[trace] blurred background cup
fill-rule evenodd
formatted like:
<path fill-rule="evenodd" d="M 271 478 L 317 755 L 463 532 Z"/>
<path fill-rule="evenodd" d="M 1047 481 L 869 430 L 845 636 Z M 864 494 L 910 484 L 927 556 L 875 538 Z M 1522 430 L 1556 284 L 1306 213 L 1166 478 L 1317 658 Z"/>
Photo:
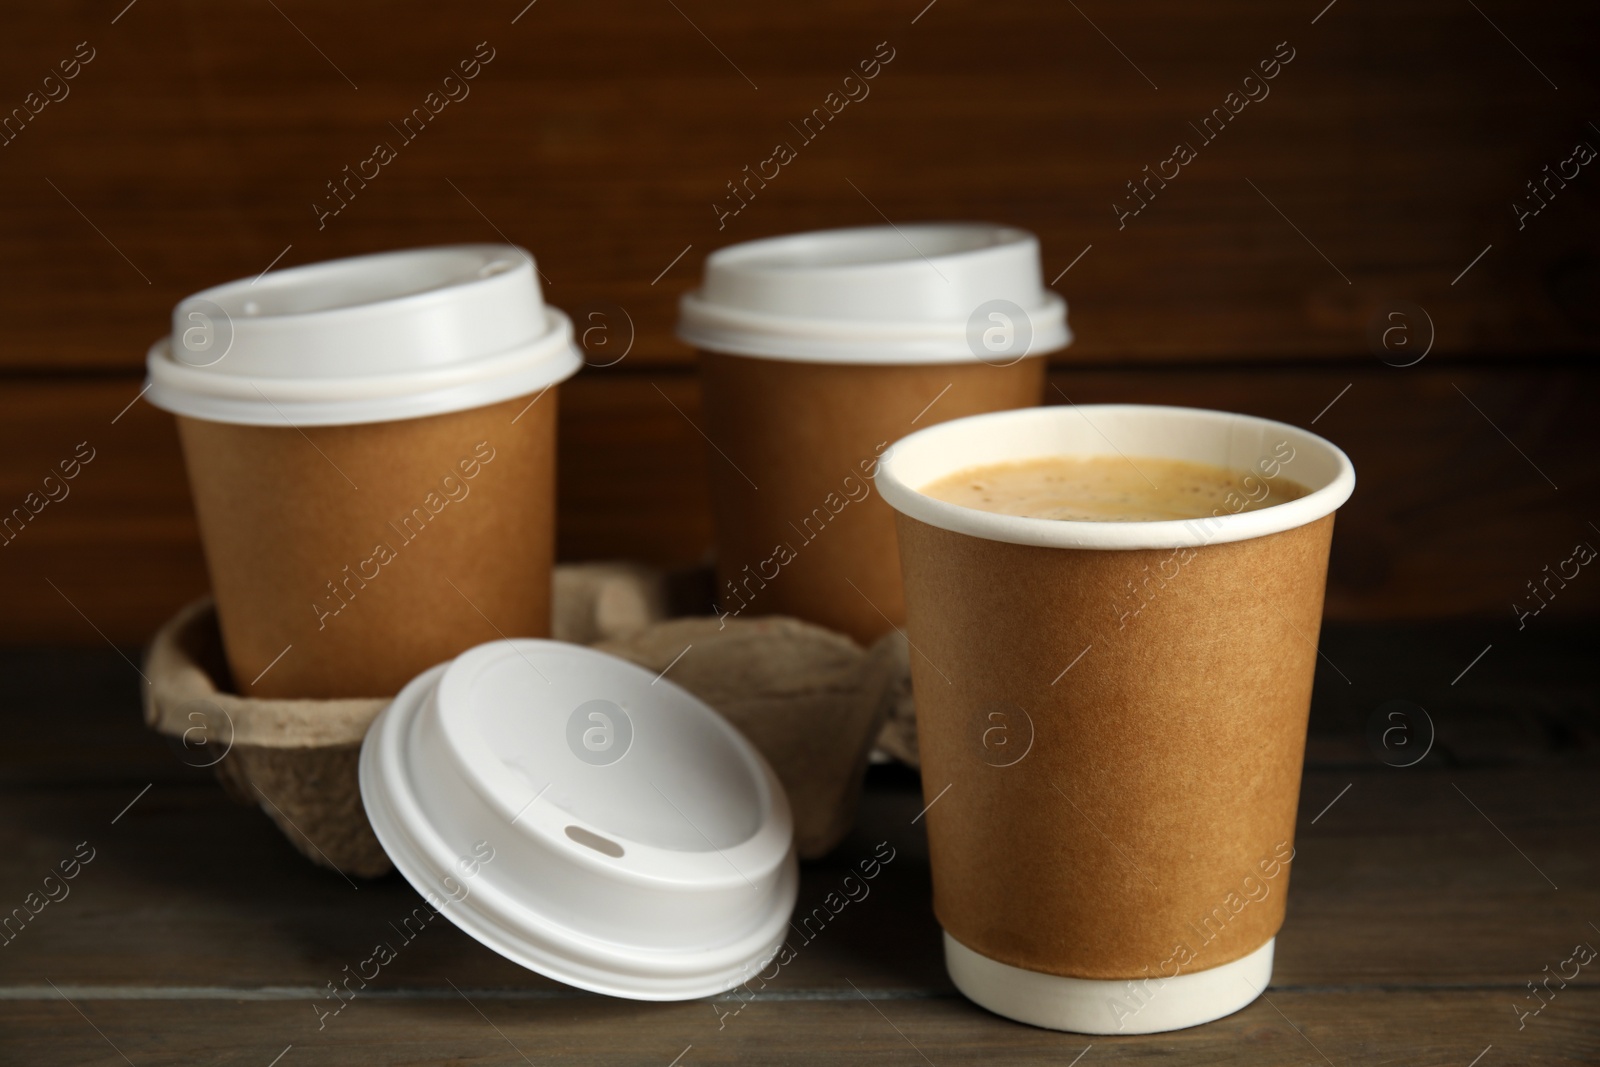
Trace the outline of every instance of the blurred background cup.
<path fill-rule="evenodd" d="M 176 415 L 228 660 L 238 692 L 259 696 L 309 698 L 388 696 L 426 668 L 495 637 L 548 635 L 554 516 L 556 385 L 580 367 L 567 317 L 544 304 L 532 256 L 511 245 L 461 245 L 370 255 L 293 268 L 204 290 L 175 307 L 172 333 L 148 353 L 148 400 Z"/>
<path fill-rule="evenodd" d="M 878 469 L 877 488 L 898 515 L 936 910 L 952 979 L 967 996 L 999 1014 L 1042 1026 L 1091 1033 L 1147 1033 L 1218 1019 L 1252 1001 L 1270 981 L 1274 938 L 1282 922 L 1334 512 L 1354 490 L 1354 469 L 1339 448 L 1301 429 L 1259 418 L 1182 408 L 1102 405 L 1040 408 L 972 417 L 926 429 L 897 442 Z M 1183 459 L 1250 473 L 1244 487 L 1255 496 L 1288 479 L 1311 491 L 1300 498 L 1246 512 L 1241 496 L 1206 518 L 1180 521 L 1080 522 L 996 514 L 934 500 L 919 489 L 971 467 L 1054 456 L 1114 456 Z M 1025 710 L 1033 733 L 1026 756 L 997 765 L 977 742 L 996 703 Z"/>
<path fill-rule="evenodd" d="M 678 335 L 698 348 L 717 545 L 717 595 L 723 613 L 795 615 L 869 643 L 903 621 L 904 610 L 891 512 L 871 491 L 876 463 L 890 442 L 917 428 L 964 415 L 1034 405 L 1041 400 L 1047 353 L 1069 344 L 1065 302 L 1042 285 L 1038 241 L 1027 231 L 989 224 L 943 223 L 818 231 L 724 247 L 707 258 L 702 288 L 683 297 Z"/>

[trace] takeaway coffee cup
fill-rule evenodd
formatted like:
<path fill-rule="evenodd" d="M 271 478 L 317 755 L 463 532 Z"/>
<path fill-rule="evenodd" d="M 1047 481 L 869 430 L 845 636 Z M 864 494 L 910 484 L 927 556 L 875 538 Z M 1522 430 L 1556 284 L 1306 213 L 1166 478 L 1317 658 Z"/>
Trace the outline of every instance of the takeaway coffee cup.
<path fill-rule="evenodd" d="M 461 245 L 363 256 L 289 269 L 204 290 L 175 307 L 172 333 L 148 353 L 148 400 L 176 415 L 229 666 L 239 692 L 271 697 L 328 698 L 390 696 L 423 669 L 500 636 L 548 635 L 553 537 L 556 385 L 580 366 L 567 317 L 544 305 L 532 257 L 513 245 Z"/>
<path fill-rule="evenodd" d="M 988 224 L 954 223 L 832 230 L 767 239 L 724 248 L 708 257 L 702 288 L 683 297 L 678 335 L 698 348 L 718 553 L 718 597 L 723 613 L 795 615 L 870 642 L 904 620 L 892 511 L 873 495 L 871 478 L 888 443 L 920 427 L 969 414 L 1034 405 L 1040 401 L 1045 365 L 1041 356 L 1069 343 L 1065 303 L 1041 284 L 1038 240 L 1024 230 Z"/>
<path fill-rule="evenodd" d="M 898 514 L 934 891 L 950 975 L 965 995 L 994 1012 L 1035 1025 L 1091 1033 L 1149 1033 L 1221 1018 L 1251 1002 L 1270 981 L 1274 939 L 1284 917 L 1304 744 L 1334 512 L 1354 490 L 1354 469 L 1339 448 L 1308 432 L 1261 418 L 1181 408 L 1109 405 L 1004 412 L 947 422 L 901 439 L 878 466 L 877 489 Z M 943 477 L 971 467 L 1061 455 L 1180 459 L 1248 472 L 1251 497 L 1287 478 L 1310 492 L 1254 511 L 1238 496 L 1202 520 L 1143 522 L 1079 522 L 996 514 L 932 499 L 920 490 Z"/>

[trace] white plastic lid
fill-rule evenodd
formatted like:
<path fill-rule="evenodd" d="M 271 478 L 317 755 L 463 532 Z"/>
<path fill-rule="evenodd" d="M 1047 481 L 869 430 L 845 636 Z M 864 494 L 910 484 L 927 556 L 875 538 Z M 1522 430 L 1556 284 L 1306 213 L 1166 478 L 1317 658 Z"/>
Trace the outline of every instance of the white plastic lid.
<path fill-rule="evenodd" d="M 359 778 L 366 812 L 381 844 L 406 879 L 450 920 L 496 952 L 539 973 L 594 992 L 645 1000 L 680 1000 L 716 994 L 750 978 L 775 954 L 786 932 L 799 887 L 790 810 L 781 784 L 755 748 L 708 706 L 674 684 L 623 660 L 579 645 L 520 638 L 481 645 L 413 680 L 374 723 L 362 747 Z"/>
<path fill-rule="evenodd" d="M 148 354 L 148 400 L 157 407 L 198 419 L 258 425 L 335 425 L 413 418 L 478 407 L 534 392 L 569 377 L 581 364 L 567 316 L 544 304 L 533 258 L 513 245 L 456 245 L 353 257 L 297 267 L 231 282 L 192 295 L 174 307 L 172 335 L 157 342 Z"/>
<path fill-rule="evenodd" d="M 1063 298 L 1043 286 L 1038 240 L 1026 230 L 985 223 L 930 223 L 809 232 L 733 245 L 708 256 L 702 288 L 681 298 L 679 337 L 708 351 L 790 360 L 833 363 L 944 363 L 981 361 L 1004 365 L 1062 348 L 1071 341 Z"/>

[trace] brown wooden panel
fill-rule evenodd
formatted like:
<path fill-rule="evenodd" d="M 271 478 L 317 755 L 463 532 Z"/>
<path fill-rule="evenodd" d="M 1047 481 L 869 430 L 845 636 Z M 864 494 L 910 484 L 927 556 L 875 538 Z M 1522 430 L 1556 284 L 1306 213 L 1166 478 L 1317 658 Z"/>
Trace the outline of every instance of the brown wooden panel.
<path fill-rule="evenodd" d="M 708 560 L 712 541 L 705 444 L 697 384 L 684 374 L 611 375 L 589 373 L 562 387 L 558 493 L 560 500 L 558 557 L 564 560 L 631 558 L 668 566 L 683 566 Z"/>
<path fill-rule="evenodd" d="M 1233 368 L 1057 371 L 1048 398 L 1056 403 L 1127 401 L 1182 404 L 1266 415 L 1322 431 L 1350 453 L 1358 469 L 1358 493 L 1338 520 L 1328 602 L 1329 617 L 1343 619 L 1503 618 L 1516 631 L 1513 603 L 1536 606 L 1526 587 L 1568 558 L 1577 540 L 1600 540 L 1590 508 L 1598 488 L 1596 422 L 1587 414 L 1597 375 L 1581 368 L 1390 368 L 1374 362 L 1325 369 Z M 206 584 L 171 417 L 139 402 L 111 422 L 139 391 L 137 380 L 113 377 L 95 380 L 13 379 L 0 397 L 0 494 L 7 513 L 44 487 L 42 479 L 86 441 L 96 452 L 59 503 L 50 503 L 0 551 L 0 580 L 14 609 L 0 620 L 0 639 L 77 642 L 138 641 Z M 587 372 L 562 388 L 559 554 L 562 559 L 632 558 L 667 566 L 701 565 L 712 549 L 697 389 L 686 373 Z M 1600 582 L 1579 576 L 1552 599 L 1542 618 L 1592 615 L 1600 604 Z"/>
<path fill-rule="evenodd" d="M 1593 775 L 1593 764 L 1563 767 L 1549 758 L 1537 765 L 1510 769 L 1393 771 L 1369 759 L 1360 771 L 1308 771 L 1303 784 L 1288 916 L 1280 936 L 1275 982 L 1282 987 L 1519 986 L 1584 934 L 1600 902 L 1600 812 L 1592 800 L 1564 807 Z M 98 851 L 60 908 L 50 904 L 7 945 L 0 960 L 0 986 L 55 982 L 128 988 L 319 986 L 361 955 L 420 900 L 400 877 L 350 883 L 300 857 L 260 812 L 232 803 L 214 785 L 159 781 L 113 826 L 109 823 L 150 781 L 141 775 L 121 784 L 0 790 L 0 838 L 7 860 L 0 873 L 4 900 L 18 901 L 82 840 Z M 848 989 L 847 981 L 895 991 L 947 992 L 931 898 L 926 837 L 914 818 L 924 805 L 920 792 L 905 783 L 868 789 L 853 832 L 831 855 L 804 867 L 799 909 L 806 914 L 882 841 L 895 852 L 866 897 L 802 939 L 773 993 Z M 558 985 L 487 950 L 455 927 L 440 921 L 411 943 L 379 989 L 448 989 L 448 983 L 524 991 L 558 989 Z"/>
<path fill-rule="evenodd" d="M 0 1004 L 0 1050 L 21 1063 L 40 1065 L 99 1063 L 153 1065 L 199 1062 L 265 1064 L 284 1052 L 284 1064 L 341 1065 L 564 1063 L 585 1065 L 772 1064 L 803 1067 L 870 1062 L 950 1065 L 1003 1063 L 1057 1067 L 1086 1052 L 1083 1062 L 1159 1067 L 1175 1062 L 1200 1066 L 1382 1062 L 1387 1067 L 1466 1065 L 1490 1046 L 1501 1063 L 1576 1067 L 1600 1057 L 1600 993 L 1570 987 L 1521 1033 L 1508 1007 L 1514 991 L 1275 991 L 1235 1015 L 1195 1029 L 1146 1037 L 1086 1037 L 1023 1026 L 987 1013 L 959 997 L 896 999 L 869 988 L 823 1001 L 753 1003 L 726 1020 L 738 1003 L 645 1004 L 606 999 L 504 1000 L 473 988 L 425 998 L 358 1000 L 319 1033 L 307 1001 L 255 1002 L 203 999 L 126 1001 L 74 994 L 71 1005 L 45 987 L 50 996 Z"/>
<path fill-rule="evenodd" d="M 1392 299 L 1414 300 L 1433 315 L 1440 355 L 1593 349 L 1597 335 L 1596 184 L 1586 169 L 1519 231 L 1511 204 L 1591 130 L 1599 8 L 1568 2 L 1531 11 L 1442 0 L 1407 5 L 1226 3 L 1059 4 L 1036 0 L 982 4 L 827 1 L 790 8 L 709 0 L 685 4 L 498 4 L 470 9 L 411 1 L 323 6 L 290 0 L 277 4 L 83 3 L 9 6 L 0 16 L 0 114 L 8 114 L 85 40 L 95 58 L 0 149 L 5 241 L 0 241 L 0 362 L 10 367 L 134 367 L 177 298 L 209 284 L 283 265 L 396 246 L 509 237 L 536 250 L 560 306 L 610 300 L 627 308 L 640 331 L 634 362 L 684 362 L 688 352 L 669 337 L 676 295 L 691 284 L 705 253 L 725 242 L 813 227 L 928 218 L 991 217 L 1040 232 L 1050 279 L 1093 246 L 1058 284 L 1072 303 L 1079 358 L 1094 360 L 1323 356 L 1363 352 L 1367 322 Z M 1296 57 L 1211 143 L 1192 130 L 1282 40 Z M 483 40 L 495 59 L 409 143 L 392 128 Z M 882 41 L 895 57 L 810 143 L 793 130 Z M 780 141 L 794 142 L 798 157 L 721 227 L 714 204 Z M 1199 154 L 1122 229 L 1112 205 L 1184 140 Z M 398 155 L 322 226 L 312 205 L 384 140 Z M 1451 282 L 1490 243 L 1492 248 L 1458 285 Z"/>
<path fill-rule="evenodd" d="M 897 852 L 863 897 L 820 930 L 748 1004 L 730 998 L 650 1006 L 586 995 L 516 967 L 439 919 L 396 946 L 396 958 L 338 1015 L 320 1021 L 314 1006 L 333 1009 L 325 987 L 371 956 L 373 943 L 401 941 L 390 926 L 419 902 L 398 877 L 352 886 L 296 856 L 258 813 L 231 805 L 215 788 L 159 784 L 111 824 L 142 786 L 0 791 L 1 892 L 18 901 L 82 840 L 96 850 L 63 899 L 48 905 L 8 944 L 0 961 L 0 1058 L 33 1064 L 116 1058 L 63 997 L 67 997 L 134 1063 L 184 1062 L 197 1058 L 265 1063 L 292 1043 L 295 1056 L 338 1062 L 435 1062 L 449 1055 L 518 1063 L 512 1047 L 568 1062 L 667 1062 L 694 1044 L 694 1062 L 837 1062 L 886 1053 L 918 1061 L 879 1010 L 934 1062 L 1064 1062 L 1091 1041 L 1004 1022 L 954 995 L 943 970 L 929 898 L 925 838 L 913 819 L 923 800 L 909 785 L 868 790 L 857 830 L 831 858 L 805 867 L 801 906 L 818 902 L 857 860 L 888 840 Z M 1490 1043 L 1510 1062 L 1586 1063 L 1600 1050 L 1595 978 L 1584 972 L 1520 1030 L 1510 1007 L 1578 942 L 1595 940 L 1587 924 L 1596 907 L 1596 809 L 1585 788 L 1590 769 L 1547 764 L 1514 770 L 1311 773 L 1305 780 L 1290 910 L 1268 999 L 1213 1025 L 1154 1038 L 1093 1039 L 1120 1062 L 1165 1062 L 1180 1048 L 1187 1062 L 1320 1062 L 1294 1027 L 1336 1062 L 1467 1063 Z"/>
<path fill-rule="evenodd" d="M 153 624 L 208 587 L 173 418 L 138 400 L 142 382 L 121 376 L 96 380 L 12 380 L 0 395 L 0 451 L 7 459 L 0 467 L 0 541 L 0 583 L 10 609 L 0 631 L 9 640 L 98 643 L 105 639 L 136 644 L 150 635 Z M 93 456 L 69 481 L 62 478 L 78 454 Z M 20 519 L 38 509 L 24 525 Z"/>
<path fill-rule="evenodd" d="M 21 903 L 65 857 L 93 855 L 69 883 L 0 949 L 0 1063 L 367 1062 L 716 1062 L 833 1063 L 897 1057 L 908 1063 L 1064 1063 L 1081 1054 L 1124 1063 L 1320 1063 L 1467 1064 L 1493 1046 L 1494 1062 L 1580 1064 L 1600 1056 L 1600 986 L 1588 967 L 1542 994 L 1548 1004 L 1520 1022 L 1512 1007 L 1534 1007 L 1529 989 L 1587 941 L 1600 896 L 1600 810 L 1590 785 L 1595 755 L 1572 751 L 1592 713 L 1592 684 L 1574 651 L 1544 641 L 1487 663 L 1437 705 L 1444 757 L 1404 770 L 1378 766 L 1369 752 L 1343 766 L 1308 768 L 1301 792 L 1289 911 L 1267 997 L 1221 1021 L 1170 1035 L 1090 1039 L 1009 1023 L 956 996 L 943 969 L 931 903 L 922 796 L 911 772 L 882 769 L 870 778 L 853 832 L 830 857 L 802 866 L 801 910 L 818 903 L 862 857 L 895 848 L 869 889 L 818 930 L 772 978 L 725 997 L 658 1006 L 589 996 L 511 964 L 439 918 L 405 936 L 391 926 L 420 902 L 398 875 L 354 885 L 298 856 L 259 812 L 228 802 L 206 772 L 180 764 L 137 721 L 135 686 L 113 652 L 56 652 L 13 662 L 5 735 L 23 742 L 0 747 L 0 900 Z M 1391 629 L 1355 628 L 1327 650 L 1372 694 L 1377 673 L 1447 677 L 1455 668 L 1450 628 L 1433 626 L 1402 652 Z M 1516 755 L 1522 766 L 1488 766 L 1506 755 L 1465 752 L 1459 712 L 1475 701 L 1505 718 L 1574 688 L 1543 734 Z M 381 940 L 397 953 L 336 1016 L 326 986 L 361 968 Z M 1346 737 L 1343 685 L 1318 690 L 1311 731 L 1328 742 Z"/>

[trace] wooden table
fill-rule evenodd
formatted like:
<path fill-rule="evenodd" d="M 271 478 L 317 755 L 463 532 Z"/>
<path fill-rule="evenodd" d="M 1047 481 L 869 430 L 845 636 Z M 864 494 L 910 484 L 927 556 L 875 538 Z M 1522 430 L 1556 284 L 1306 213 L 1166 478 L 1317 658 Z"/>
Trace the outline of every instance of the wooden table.
<path fill-rule="evenodd" d="M 7 725 L 0 763 L 0 906 L 19 907 L 61 861 L 93 850 L 61 900 L 49 904 L 0 949 L 0 1064 L 67 1064 L 552 1063 L 936 1063 L 1197 1063 L 1501 1065 L 1600 1063 L 1600 960 L 1549 996 L 1537 1016 L 1528 985 L 1560 967 L 1579 942 L 1600 946 L 1600 731 L 1593 660 L 1594 629 L 1478 627 L 1336 628 L 1324 635 L 1289 910 L 1268 995 L 1230 1018 L 1176 1034 L 1095 1039 L 1016 1025 L 975 1007 L 953 991 L 942 968 L 914 775 L 893 766 L 873 771 L 855 832 L 829 859 L 806 866 L 800 904 L 809 908 L 882 841 L 897 852 L 864 899 L 848 906 L 754 999 L 643 1004 L 583 994 L 516 967 L 437 919 L 404 944 L 394 928 L 420 901 L 400 878 L 354 883 L 303 861 L 259 813 L 230 804 L 205 772 L 188 768 L 138 723 L 136 674 L 112 651 L 1 649 Z M 1413 699 L 1428 709 L 1438 732 L 1427 760 L 1404 770 L 1379 764 L 1361 735 L 1370 713 L 1389 698 Z M 396 958 L 335 1016 L 328 989 L 383 941 L 399 944 Z"/>

